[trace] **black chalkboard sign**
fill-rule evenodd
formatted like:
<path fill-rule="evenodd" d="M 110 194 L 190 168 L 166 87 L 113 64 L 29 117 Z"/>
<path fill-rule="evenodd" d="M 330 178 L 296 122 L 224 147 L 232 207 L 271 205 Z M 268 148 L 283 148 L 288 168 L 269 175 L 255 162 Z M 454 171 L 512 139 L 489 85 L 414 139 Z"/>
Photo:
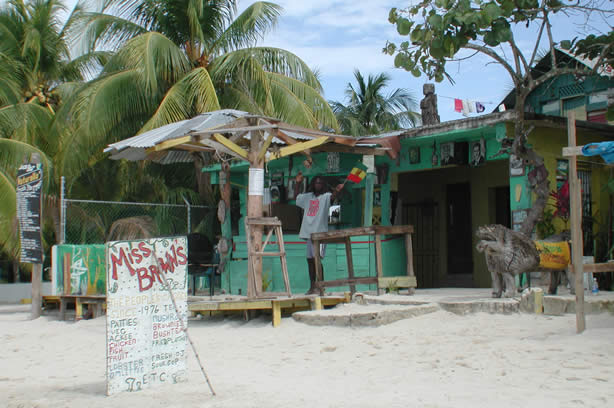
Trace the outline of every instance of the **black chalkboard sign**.
<path fill-rule="evenodd" d="M 41 233 L 41 193 L 43 176 L 41 164 L 28 163 L 19 167 L 17 174 L 17 216 L 19 221 L 21 246 L 20 261 L 26 263 L 43 264 L 42 238 Z"/>

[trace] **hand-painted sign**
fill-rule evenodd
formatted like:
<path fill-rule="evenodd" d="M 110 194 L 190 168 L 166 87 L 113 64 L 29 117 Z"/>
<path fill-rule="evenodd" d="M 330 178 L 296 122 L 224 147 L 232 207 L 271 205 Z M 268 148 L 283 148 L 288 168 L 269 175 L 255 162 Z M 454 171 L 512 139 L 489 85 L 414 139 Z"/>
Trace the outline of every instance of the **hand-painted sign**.
<path fill-rule="evenodd" d="M 28 263 L 43 264 L 42 238 L 41 233 L 41 191 L 43 180 L 42 166 L 39 164 L 30 163 L 20 166 L 17 172 L 17 216 L 19 221 L 21 246 L 20 261 L 24 263 Z"/>
<path fill-rule="evenodd" d="M 107 395 L 125 391 L 136 391 L 166 383 L 174 383 L 185 380 L 187 335 L 183 329 L 187 326 L 187 242 L 186 237 L 159 238 L 137 241 L 116 241 L 106 243 L 107 287 Z"/>
<path fill-rule="evenodd" d="M 106 294 L 106 280 L 105 245 L 78 245 L 62 244 L 60 245 L 53 245 L 51 253 L 51 268 L 52 290 L 52 295 L 102 295 Z"/>

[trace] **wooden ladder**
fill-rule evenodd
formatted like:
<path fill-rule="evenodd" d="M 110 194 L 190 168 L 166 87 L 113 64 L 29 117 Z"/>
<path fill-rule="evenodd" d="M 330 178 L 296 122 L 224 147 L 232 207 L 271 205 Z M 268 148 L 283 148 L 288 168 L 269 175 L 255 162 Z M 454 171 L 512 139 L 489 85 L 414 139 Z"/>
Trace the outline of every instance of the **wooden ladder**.
<path fill-rule="evenodd" d="M 263 293 L 258 293 L 259 285 L 256 285 L 255 262 L 258 256 L 261 259 L 266 256 L 271 257 L 280 257 L 282 273 L 286 292 L 282 293 L 290 297 L 291 292 L 288 274 L 286 255 L 283 237 L 281 221 L 276 217 L 267 217 L 249 218 L 245 218 L 246 233 L 248 252 L 248 278 L 253 280 L 254 287 L 256 291 L 256 296 L 263 296 Z M 264 228 L 269 227 L 268 233 L 260 251 L 255 251 L 253 244 L 250 239 L 250 228 L 255 226 L 261 226 Z M 278 251 L 274 252 L 266 252 L 265 250 L 273 232 L 275 232 L 278 246 Z M 276 293 L 268 293 L 268 295 L 273 295 Z"/>

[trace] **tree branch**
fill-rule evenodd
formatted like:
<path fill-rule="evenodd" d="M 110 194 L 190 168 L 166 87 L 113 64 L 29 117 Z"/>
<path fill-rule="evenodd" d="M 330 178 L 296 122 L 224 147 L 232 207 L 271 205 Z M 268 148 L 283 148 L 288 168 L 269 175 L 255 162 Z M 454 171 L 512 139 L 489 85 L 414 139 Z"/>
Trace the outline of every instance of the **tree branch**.
<path fill-rule="evenodd" d="M 471 43 L 467 43 L 464 47 L 466 48 L 475 50 L 484 54 L 492 58 L 503 66 L 503 68 L 507 70 L 516 86 L 521 83 L 522 77 L 517 73 L 514 70 L 505 59 L 492 50 L 486 47 Z"/>

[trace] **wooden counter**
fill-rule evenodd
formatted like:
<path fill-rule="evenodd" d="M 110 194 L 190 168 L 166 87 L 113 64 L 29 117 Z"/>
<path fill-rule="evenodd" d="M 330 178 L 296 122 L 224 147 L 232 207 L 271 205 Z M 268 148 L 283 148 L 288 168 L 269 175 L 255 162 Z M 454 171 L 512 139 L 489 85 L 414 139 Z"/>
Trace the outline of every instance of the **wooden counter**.
<path fill-rule="evenodd" d="M 417 285 L 413 265 L 413 256 L 412 241 L 413 225 L 401 225 L 399 226 L 373 226 L 352 228 L 312 234 L 311 238 L 314 248 L 314 257 L 316 268 L 316 287 L 323 293 L 325 287 L 329 287 L 349 285 L 351 293 L 355 293 L 355 284 L 377 284 L 377 293 L 380 294 L 380 290 L 392 284 L 397 287 L 407 287 L 411 295 Z M 405 235 L 405 250 L 407 257 L 406 276 L 383 277 L 382 235 Z M 376 271 L 378 276 L 372 277 L 355 277 L 352 257 L 351 242 L 351 236 L 375 236 Z M 345 243 L 348 272 L 348 277 L 344 279 L 331 280 L 327 281 L 323 280 L 319 247 L 321 243 Z"/>

